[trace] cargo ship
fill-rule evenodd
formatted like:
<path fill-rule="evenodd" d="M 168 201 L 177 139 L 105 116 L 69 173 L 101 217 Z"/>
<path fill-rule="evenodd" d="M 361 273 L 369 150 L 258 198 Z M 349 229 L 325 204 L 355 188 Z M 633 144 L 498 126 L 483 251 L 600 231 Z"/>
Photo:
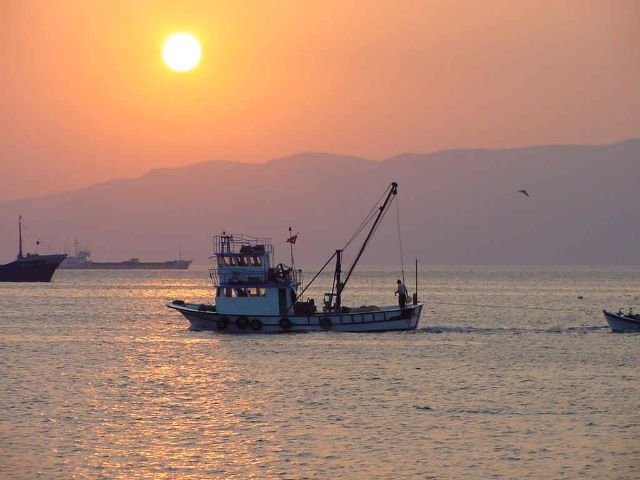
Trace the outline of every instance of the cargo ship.
<path fill-rule="evenodd" d="M 59 267 L 61 269 L 139 269 L 162 270 L 168 269 L 175 270 L 187 270 L 193 261 L 180 259 L 158 262 L 143 262 L 138 258 L 133 258 L 119 262 L 96 262 L 91 259 L 91 252 L 86 249 L 78 249 L 77 239 L 74 243 L 74 254 L 66 258 Z"/>
<path fill-rule="evenodd" d="M 18 221 L 19 230 L 19 248 L 17 257 L 15 261 L 0 266 L 0 282 L 50 282 L 55 271 L 66 257 L 66 254 L 58 254 L 42 255 L 35 253 L 31 253 L 23 254 L 22 235 L 22 217 L 20 215 Z"/>

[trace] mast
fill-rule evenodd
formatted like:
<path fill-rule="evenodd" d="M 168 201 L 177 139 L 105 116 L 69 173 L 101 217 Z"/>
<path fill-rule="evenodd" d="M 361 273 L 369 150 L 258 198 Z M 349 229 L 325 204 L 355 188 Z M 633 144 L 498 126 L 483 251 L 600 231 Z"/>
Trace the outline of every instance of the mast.
<path fill-rule="evenodd" d="M 413 304 L 416 305 L 418 304 L 418 259 L 415 259 L 415 290 L 413 296 Z"/>
<path fill-rule="evenodd" d="M 334 286 L 336 289 L 335 305 L 334 306 L 335 310 L 339 310 L 341 306 L 341 300 L 340 293 L 342 284 L 341 281 L 341 266 L 342 250 L 337 249 L 336 252 L 336 265 L 334 275 Z"/>
<path fill-rule="evenodd" d="M 21 225 L 22 217 L 23 216 L 19 215 L 19 248 L 18 259 L 19 259 L 23 258 L 22 239 L 22 234 Z"/>
<path fill-rule="evenodd" d="M 290 246 L 290 250 L 291 266 L 294 270 L 295 268 L 293 251 L 293 247 L 294 243 L 292 232 L 292 228 L 290 225 L 289 230 L 289 236 L 287 240 L 287 244 L 288 242 Z"/>
<path fill-rule="evenodd" d="M 398 189 L 398 184 L 395 182 L 391 182 L 390 189 L 383 203 L 380 207 L 377 215 L 360 249 L 343 282 L 337 285 L 336 301 L 335 304 L 337 309 L 341 302 L 341 295 L 357 264 L 368 244 L 372 236 L 389 206 L 391 201 L 397 193 Z"/>

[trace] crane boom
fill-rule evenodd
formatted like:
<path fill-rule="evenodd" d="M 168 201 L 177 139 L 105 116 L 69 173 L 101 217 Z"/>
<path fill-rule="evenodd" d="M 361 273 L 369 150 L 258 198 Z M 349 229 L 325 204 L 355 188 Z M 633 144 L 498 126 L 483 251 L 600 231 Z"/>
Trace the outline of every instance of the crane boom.
<path fill-rule="evenodd" d="M 343 282 L 339 283 L 337 287 L 335 302 L 335 308 L 340 308 L 341 302 L 341 295 L 345 288 L 347 283 L 360 259 L 370 240 L 390 205 L 393 198 L 397 195 L 398 189 L 398 185 L 396 182 L 392 182 L 389 188 L 389 191 L 383 203 L 380 207 L 377 215 L 360 249 Z"/>

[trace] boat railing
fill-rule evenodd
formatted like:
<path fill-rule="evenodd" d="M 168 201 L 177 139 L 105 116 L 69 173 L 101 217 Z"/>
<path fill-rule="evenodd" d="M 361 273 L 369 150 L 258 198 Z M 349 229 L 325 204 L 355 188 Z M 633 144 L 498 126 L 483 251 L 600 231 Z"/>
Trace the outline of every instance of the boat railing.
<path fill-rule="evenodd" d="M 214 285 L 218 285 L 220 283 L 219 280 L 218 269 L 216 268 L 210 268 L 209 271 L 209 275 L 211 280 Z"/>
<path fill-rule="evenodd" d="M 239 284 L 298 283 L 302 283 L 302 270 L 294 269 L 279 270 L 276 268 L 268 271 L 252 272 L 241 272 L 237 270 L 231 270 L 227 268 L 209 268 L 209 275 L 211 280 L 214 285 L 225 284 Z"/>
<path fill-rule="evenodd" d="M 302 270 L 300 269 L 292 269 L 290 273 L 292 282 L 301 284 L 302 282 Z"/>
<path fill-rule="evenodd" d="M 243 234 L 224 234 L 214 236 L 213 240 L 214 254 L 244 253 L 243 250 L 268 253 L 273 254 L 273 243 L 271 238 L 263 237 L 255 237 Z"/>

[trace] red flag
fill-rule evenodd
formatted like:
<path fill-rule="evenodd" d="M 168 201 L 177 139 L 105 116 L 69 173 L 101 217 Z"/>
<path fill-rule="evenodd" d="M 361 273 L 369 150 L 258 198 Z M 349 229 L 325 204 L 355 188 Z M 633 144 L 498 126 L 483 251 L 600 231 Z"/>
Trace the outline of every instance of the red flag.
<path fill-rule="evenodd" d="M 287 243 L 295 244 L 297 239 L 298 234 L 291 236 L 286 240 L 286 244 Z"/>

